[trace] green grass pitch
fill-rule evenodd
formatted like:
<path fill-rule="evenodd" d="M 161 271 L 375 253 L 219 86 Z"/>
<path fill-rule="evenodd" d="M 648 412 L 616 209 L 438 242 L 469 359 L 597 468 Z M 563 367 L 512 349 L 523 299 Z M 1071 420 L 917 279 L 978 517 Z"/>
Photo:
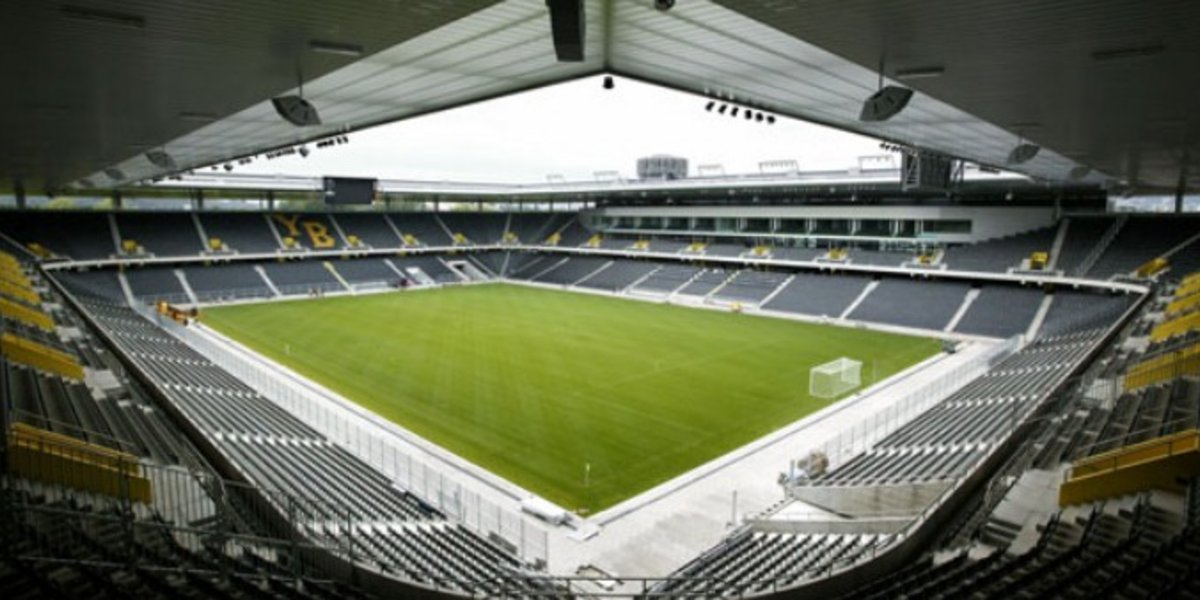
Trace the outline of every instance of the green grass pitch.
<path fill-rule="evenodd" d="M 467 459 L 569 509 L 595 513 L 826 406 L 830 402 L 807 396 L 809 368 L 845 355 L 862 361 L 864 384 L 890 376 L 940 351 L 938 343 L 931 339 L 501 284 L 399 293 L 223 307 L 207 310 L 202 321 L 240 342 Z"/>

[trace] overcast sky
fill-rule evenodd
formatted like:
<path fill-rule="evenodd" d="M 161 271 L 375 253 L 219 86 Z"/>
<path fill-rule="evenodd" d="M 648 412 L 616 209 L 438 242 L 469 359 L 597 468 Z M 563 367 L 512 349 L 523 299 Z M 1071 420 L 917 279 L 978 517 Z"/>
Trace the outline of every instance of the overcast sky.
<path fill-rule="evenodd" d="M 661 153 L 688 157 L 693 175 L 698 164 L 722 164 L 727 174 L 758 172 L 759 161 L 796 159 L 802 170 L 843 169 L 856 165 L 859 156 L 882 154 L 877 140 L 791 119 L 780 119 L 773 125 L 705 112 L 705 98 L 619 78 L 614 90 L 604 90 L 598 76 L 387 125 L 350 135 L 350 144 L 314 150 L 307 159 L 295 155 L 239 167 L 236 171 L 269 174 L 334 175 L 406 179 L 529 183 L 545 182 L 548 174 L 562 175 L 568 180 L 592 180 L 596 171 L 617 171 L 624 177 L 634 177 L 636 158 Z"/>

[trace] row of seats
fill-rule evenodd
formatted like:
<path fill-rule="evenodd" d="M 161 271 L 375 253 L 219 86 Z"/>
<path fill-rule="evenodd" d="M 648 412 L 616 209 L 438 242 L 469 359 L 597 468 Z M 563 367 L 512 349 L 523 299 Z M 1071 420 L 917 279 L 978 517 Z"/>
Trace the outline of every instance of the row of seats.
<path fill-rule="evenodd" d="M 915 598 L 1079 598 L 1094 597 L 1117 598 L 1200 598 L 1200 572 L 1193 560 L 1200 548 L 1200 529 L 1184 525 L 1182 515 L 1158 507 L 1142 497 L 1131 507 L 1098 504 L 1089 512 L 1074 518 L 1058 516 L 1043 526 L 1037 542 L 1030 550 L 1014 554 L 999 548 L 982 557 L 962 550 L 936 561 L 928 557 L 877 582 L 865 586 L 843 597 L 861 600 L 904 597 Z"/>
<path fill-rule="evenodd" d="M 849 562 L 891 543 L 893 536 L 873 534 L 800 535 L 787 533 L 754 531 L 745 529 L 677 570 L 669 579 L 655 586 L 651 591 L 658 595 L 684 594 L 708 597 L 743 597 L 794 585 L 817 577 L 834 563 Z"/>
<path fill-rule="evenodd" d="M 307 426 L 130 309 L 103 298 L 80 295 L 79 299 L 121 346 L 125 346 L 136 365 L 157 382 L 161 390 L 190 422 L 215 444 L 218 450 L 271 498 L 281 493 L 292 499 L 293 521 L 313 531 L 323 531 L 342 542 L 347 536 L 355 542 L 356 557 L 408 579 L 466 591 L 480 581 L 499 581 L 506 577 L 518 577 L 522 564 L 484 539 L 448 523 L 445 516 L 417 498 L 393 486 L 387 478 Z M 404 554 L 394 549 L 417 540 L 429 559 L 420 563 L 403 560 Z M 425 532 L 438 532 L 437 542 L 415 537 L 413 526 L 424 522 L 436 525 Z M 465 547 L 462 555 L 449 555 L 430 549 L 430 544 Z M 358 529 L 358 535 L 346 535 L 346 523 Z M 486 560 L 468 561 L 466 556 L 490 557 Z"/>
<path fill-rule="evenodd" d="M 0 229 L 23 243 L 38 243 L 61 255 L 77 260 L 105 259 L 122 254 L 120 241 L 135 241 L 150 256 L 191 256 L 210 250 L 209 239 L 219 239 L 228 250 L 243 253 L 274 253 L 284 249 L 281 240 L 292 237 L 297 247 L 313 249 L 400 248 L 414 244 L 425 246 L 454 246 L 460 239 L 470 243 L 491 244 L 510 242 L 541 244 L 557 235 L 557 246 L 582 246 L 595 235 L 580 223 L 576 215 L 549 213 L 333 213 L 273 214 L 229 212 L 201 212 L 193 214 L 118 212 L 112 214 L 64 212 L 51 213 L 25 212 L 10 215 Z M 1200 233 L 1200 222 L 1190 218 L 1166 219 L 1131 218 L 1086 275 L 1101 278 L 1127 273 Z M 946 250 L 942 261 L 954 270 L 1002 272 L 1018 266 L 1034 252 L 1050 252 L 1059 226 L 1053 226 Z M 1073 275 L 1093 246 L 1117 220 L 1105 217 L 1069 217 L 1066 222 L 1067 231 L 1055 265 L 1057 269 Z M 636 247 L 657 252 L 681 253 L 692 244 L 685 238 L 602 236 L 598 247 L 622 251 Z M 897 267 L 914 260 L 914 252 L 848 248 L 849 263 Z M 769 256 L 781 260 L 813 260 L 826 254 L 827 248 L 781 246 L 768 249 Z M 731 257 L 747 255 L 755 246 L 727 240 L 705 245 L 702 255 Z M 1196 253 L 1177 252 L 1177 272 Z"/>
<path fill-rule="evenodd" d="M 296 248 L 318 250 L 366 248 L 398 248 L 415 244 L 421 246 L 453 246 L 459 236 L 471 243 L 495 244 L 507 241 L 541 243 L 564 226 L 573 215 L 545 213 L 516 213 L 512 215 L 497 213 L 464 214 L 446 213 L 332 213 L 271 214 L 240 212 L 157 213 L 117 212 L 111 214 L 56 211 L 52 213 L 26 212 L 8 214 L 0 230 L 24 244 L 37 243 L 55 253 L 76 260 L 107 259 L 116 256 L 147 256 L 168 257 L 191 256 L 214 250 L 210 240 L 219 240 L 225 251 L 243 253 L 273 253 L 288 249 L 286 238 L 291 238 Z M 140 246 L 141 254 L 127 252 L 123 246 L 126 240 Z"/>
<path fill-rule="evenodd" d="M 131 522 L 113 507 L 95 507 L 77 502 L 47 501 L 42 497 L 5 489 L 7 508 L 3 516 L 6 550 L 0 561 L 0 595 L 6 598 L 186 598 L 296 600 L 368 597 L 348 584 L 298 575 L 278 560 L 278 552 L 286 547 L 260 547 L 248 543 L 219 540 L 216 535 L 190 536 L 188 544 L 174 537 L 166 523 L 156 515 Z"/>

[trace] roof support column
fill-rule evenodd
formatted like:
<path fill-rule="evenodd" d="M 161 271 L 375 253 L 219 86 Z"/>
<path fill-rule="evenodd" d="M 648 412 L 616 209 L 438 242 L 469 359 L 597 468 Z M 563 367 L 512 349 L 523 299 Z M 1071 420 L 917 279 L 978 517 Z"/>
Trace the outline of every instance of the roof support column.
<path fill-rule="evenodd" d="M 17 178 L 16 177 L 13 181 L 13 190 L 17 209 L 21 210 L 25 209 L 27 205 L 26 200 L 26 194 L 22 179 Z"/>
<path fill-rule="evenodd" d="M 120 189 L 113 189 L 111 198 L 112 200 L 112 210 L 121 210 L 123 207 L 123 198 Z"/>
<path fill-rule="evenodd" d="M 1189 157 L 1187 152 L 1185 152 L 1181 162 L 1179 176 L 1175 194 L 1174 211 L 1177 215 L 1183 213 L 1184 205 L 1184 201 L 1187 185 L 1187 179 L 1188 175 L 1187 170 Z"/>

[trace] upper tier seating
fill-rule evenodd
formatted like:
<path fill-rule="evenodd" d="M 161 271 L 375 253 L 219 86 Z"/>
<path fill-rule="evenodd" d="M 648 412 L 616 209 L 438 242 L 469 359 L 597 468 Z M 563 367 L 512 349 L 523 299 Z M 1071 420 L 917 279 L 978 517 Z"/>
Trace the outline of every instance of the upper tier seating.
<path fill-rule="evenodd" d="M 1105 278 L 1117 275 L 1129 274 L 1140 266 L 1174 248 L 1191 237 L 1200 234 L 1200 219 L 1192 217 L 1164 218 L 1155 218 L 1133 217 L 1126 223 L 1112 243 L 1105 251 L 1086 276 L 1093 278 Z"/>
<path fill-rule="evenodd" d="M 487 245 L 501 243 L 503 236 L 507 219 L 506 215 L 497 213 L 467 214 L 447 212 L 445 213 L 438 213 L 438 217 L 452 233 L 462 233 L 471 243 Z"/>
<path fill-rule="evenodd" d="M 335 221 L 346 236 L 356 236 L 361 243 L 372 248 L 396 248 L 402 246 L 402 241 L 396 233 L 388 224 L 384 215 L 372 213 L 339 213 L 331 215 L 331 219 Z"/>
<path fill-rule="evenodd" d="M 279 244 L 262 213 L 216 213 L 204 212 L 198 214 L 205 232 L 210 239 L 218 239 L 230 250 L 243 254 L 274 253 L 281 249 Z"/>
<path fill-rule="evenodd" d="M 543 243 L 554 233 L 566 224 L 569 220 L 573 220 L 573 215 L 562 213 L 512 213 L 509 227 L 509 231 L 516 235 L 518 243 L 530 245 Z"/>
<path fill-rule="evenodd" d="M 344 247 L 344 241 L 327 214 L 315 213 L 275 213 L 267 216 L 271 225 L 286 245 L 286 240 L 291 237 L 298 247 L 313 250 L 335 250 Z"/>
<path fill-rule="evenodd" d="M 395 213 L 388 216 L 403 235 L 413 235 L 421 245 L 433 247 L 445 247 L 452 246 L 454 242 L 450 235 L 437 219 L 435 213 Z"/>
<path fill-rule="evenodd" d="M 66 256 L 73 260 L 89 260 L 110 259 L 118 250 L 106 214 L 93 212 L 58 212 L 48 213 L 28 212 L 5 212 L 0 220 L 0 230 L 23 245 L 37 243 L 56 254 Z"/>
<path fill-rule="evenodd" d="M 970 271 L 1005 272 L 1009 268 L 1019 267 L 1023 258 L 1028 258 L 1033 252 L 1050 252 L 1057 232 L 1057 227 L 1052 226 L 1006 237 L 948 249 L 943 260 L 951 269 Z"/>
<path fill-rule="evenodd" d="M 1097 243 L 1112 226 L 1116 219 L 1111 217 L 1070 217 L 1065 239 L 1055 263 L 1057 269 L 1072 277 L 1082 262 L 1093 249 Z"/>
<path fill-rule="evenodd" d="M 121 239 L 134 241 L 148 253 L 159 257 L 196 255 L 206 249 L 206 243 L 203 243 L 190 214 L 165 213 L 161 214 L 129 212 L 131 213 L 114 213 L 118 226 Z"/>

